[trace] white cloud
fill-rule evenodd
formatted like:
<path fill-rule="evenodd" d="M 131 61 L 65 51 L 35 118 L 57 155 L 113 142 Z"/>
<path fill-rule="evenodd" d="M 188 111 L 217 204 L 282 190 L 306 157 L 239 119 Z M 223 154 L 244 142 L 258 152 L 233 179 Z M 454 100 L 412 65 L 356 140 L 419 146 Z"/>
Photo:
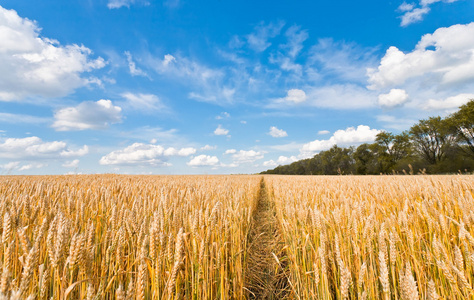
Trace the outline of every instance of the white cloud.
<path fill-rule="evenodd" d="M 222 127 L 222 125 L 217 125 L 219 126 L 215 129 L 214 134 L 217 135 L 228 135 L 229 132 L 230 131 Z"/>
<path fill-rule="evenodd" d="M 464 83 L 474 79 L 474 40 L 474 22 L 466 25 L 454 25 L 450 27 L 445 27 L 437 29 L 433 34 L 425 34 L 418 43 L 413 51 L 405 54 L 397 48 L 393 46 L 387 50 L 385 56 L 381 59 L 380 64 L 377 69 L 371 68 L 367 69 L 368 80 L 370 89 L 378 89 L 395 86 L 405 83 L 409 79 L 419 77 L 432 86 L 436 86 L 440 89 L 451 85 Z M 434 50 L 430 49 L 434 46 Z"/>
<path fill-rule="evenodd" d="M 361 143 L 370 142 L 374 141 L 377 134 L 380 133 L 380 130 L 372 129 L 368 126 L 360 125 L 356 128 L 350 127 L 344 130 L 337 130 L 329 139 L 325 140 L 315 140 L 311 142 L 304 144 L 300 151 L 302 157 L 310 157 L 319 152 L 330 148 L 335 145 L 342 146 L 347 146 Z"/>
<path fill-rule="evenodd" d="M 285 23 L 281 21 L 275 24 L 273 22 L 266 25 L 263 22 L 256 26 L 254 32 L 246 36 L 248 45 L 252 49 L 257 52 L 262 52 L 272 45 L 268 40 L 275 37 L 280 34 L 281 30 Z"/>
<path fill-rule="evenodd" d="M 154 138 L 150 140 L 150 144 L 155 144 L 159 141 L 155 138 Z"/>
<path fill-rule="evenodd" d="M 18 161 L 13 161 L 15 162 L 10 162 L 6 164 L 2 165 L 0 165 L 0 168 L 7 170 L 12 170 L 17 169 L 20 164 L 20 162 Z"/>
<path fill-rule="evenodd" d="M 391 89 L 389 93 L 387 94 L 383 94 L 379 95 L 378 100 L 378 104 L 383 107 L 390 108 L 391 108 L 402 105 L 408 100 L 408 95 L 406 91 L 402 89 Z"/>
<path fill-rule="evenodd" d="M 195 153 L 197 149 L 191 148 L 183 148 L 178 150 L 171 147 L 166 149 L 160 145 L 155 145 L 139 143 L 135 143 L 123 149 L 114 151 L 102 157 L 99 162 L 102 165 L 140 165 L 163 166 L 167 166 L 171 165 L 167 161 L 167 157 L 172 156 L 188 156 Z"/>
<path fill-rule="evenodd" d="M 266 153 L 262 151 L 248 150 L 249 151 L 244 150 L 240 150 L 232 155 L 232 159 L 233 159 L 235 163 L 250 163 L 260 159 L 264 158 L 264 153 Z"/>
<path fill-rule="evenodd" d="M 165 67 L 169 65 L 170 63 L 175 62 L 176 62 L 176 58 L 172 55 L 171 54 L 168 54 L 164 55 L 164 57 L 163 62 L 162 62 Z"/>
<path fill-rule="evenodd" d="M 273 137 L 277 138 L 286 137 L 288 136 L 287 132 L 274 126 L 271 126 L 268 134 L 272 136 Z"/>
<path fill-rule="evenodd" d="M 206 145 L 200 148 L 201 151 L 206 151 L 213 150 L 217 149 L 217 146 L 214 146 Z"/>
<path fill-rule="evenodd" d="M 156 95 L 150 94 L 146 94 L 138 93 L 136 94 L 128 92 L 120 95 L 127 101 L 125 105 L 135 110 L 147 113 L 164 112 L 168 112 L 169 110 L 161 101 Z"/>
<path fill-rule="evenodd" d="M 425 16 L 428 12 L 429 14 L 430 8 L 428 7 L 423 7 L 419 8 L 416 8 L 409 11 L 406 11 L 404 15 L 401 16 L 401 26 L 407 26 L 413 23 L 419 22 L 423 20 L 424 14 Z"/>
<path fill-rule="evenodd" d="M 414 4 L 413 3 L 409 3 L 403 2 L 398 8 L 399 11 L 404 12 L 413 10 L 414 6 Z"/>
<path fill-rule="evenodd" d="M 279 156 L 277 163 L 281 165 L 289 164 L 298 160 L 299 159 L 295 156 L 285 157 L 287 156 Z"/>
<path fill-rule="evenodd" d="M 290 164 L 298 160 L 299 159 L 295 156 L 288 157 L 284 156 L 278 156 L 280 157 L 276 160 L 278 161 L 271 160 L 263 162 L 263 166 L 270 167 L 274 167 L 278 165 L 283 165 Z"/>
<path fill-rule="evenodd" d="M 188 156 L 196 153 L 196 149 L 191 147 L 183 148 L 179 149 L 179 150 L 172 147 L 165 149 L 164 154 L 166 156 Z"/>
<path fill-rule="evenodd" d="M 460 94 L 455 96 L 454 96 L 441 100 L 437 100 L 431 99 L 429 100 L 425 103 L 423 108 L 427 110 L 447 110 L 456 109 L 463 105 L 470 101 L 468 100 L 474 99 L 474 94 Z"/>
<path fill-rule="evenodd" d="M 61 141 L 45 142 L 37 136 L 31 136 L 33 137 L 19 138 L 8 138 L 0 141 L 0 158 L 17 159 L 21 158 L 25 159 L 46 158 L 53 158 L 64 157 L 68 156 L 63 153 L 73 154 L 69 157 L 76 156 L 80 156 L 82 153 L 75 152 L 69 149 L 66 142 Z"/>
<path fill-rule="evenodd" d="M 224 154 L 234 154 L 238 151 L 235 149 L 229 149 L 225 151 Z"/>
<path fill-rule="evenodd" d="M 285 55 L 279 52 L 275 55 L 271 55 L 269 59 L 270 63 L 278 64 L 281 69 L 282 70 L 294 73 L 289 77 L 295 79 L 300 78 L 302 78 L 301 77 L 303 73 L 303 67 L 302 65 L 295 62 L 294 58 Z"/>
<path fill-rule="evenodd" d="M 424 15 L 428 14 L 430 11 L 430 5 L 437 2 L 451 3 L 459 0 L 420 0 L 420 7 L 415 8 L 415 4 L 403 2 L 398 8 L 398 11 L 405 12 L 401 17 L 401 26 L 407 26 L 413 23 L 419 22 L 423 20 Z"/>
<path fill-rule="evenodd" d="M 132 56 L 129 51 L 124 51 L 125 55 L 126 55 L 130 73 L 133 76 L 147 76 L 147 73 L 140 69 L 136 67 L 136 65 L 134 61 L 133 60 Z"/>
<path fill-rule="evenodd" d="M 277 164 L 274 160 L 271 160 L 263 162 L 263 164 L 262 165 L 266 167 L 273 167 L 277 166 Z"/>
<path fill-rule="evenodd" d="M 306 30 L 301 30 L 300 26 L 293 25 L 285 32 L 285 36 L 287 37 L 288 42 L 284 45 L 281 47 L 288 50 L 288 55 L 293 58 L 294 58 L 300 53 L 303 48 L 303 42 L 308 39 L 309 36 Z"/>
<path fill-rule="evenodd" d="M 66 148 L 66 143 L 61 141 L 44 142 L 38 137 L 32 136 L 34 137 L 20 138 L 10 138 L 6 139 L 3 143 L 0 143 L 0 157 L 12 158 L 17 157 L 38 157 L 52 155 L 57 154 Z"/>
<path fill-rule="evenodd" d="M 91 59 L 92 51 L 84 46 L 74 45 L 61 46 L 58 41 L 39 36 L 40 29 L 35 22 L 25 18 L 21 18 L 15 10 L 8 10 L 0 6 L 0 101 L 8 101 L 19 100 L 31 96 L 56 97 L 65 96 L 80 87 L 92 83 L 100 83 L 97 78 L 81 78 L 82 73 L 105 67 L 103 58 Z"/>
<path fill-rule="evenodd" d="M 26 170 L 35 169 L 43 168 L 43 167 L 47 166 L 47 165 L 39 163 L 34 163 L 30 164 L 24 165 L 18 168 L 18 171 L 22 171 Z"/>
<path fill-rule="evenodd" d="M 330 131 L 326 130 L 322 130 L 318 131 L 318 134 L 321 135 L 325 135 L 330 133 Z"/>
<path fill-rule="evenodd" d="M 110 100 L 100 100 L 95 102 L 88 101 L 80 103 L 77 107 L 69 107 L 61 109 L 54 114 L 55 121 L 52 126 L 54 128 L 58 131 L 85 130 L 88 129 L 101 129 L 105 128 L 110 124 L 121 122 L 121 108 L 117 106 L 114 106 Z"/>
<path fill-rule="evenodd" d="M 270 149 L 285 152 L 294 152 L 300 149 L 303 145 L 304 144 L 293 142 L 291 142 L 287 144 L 277 145 L 273 145 L 269 146 Z"/>
<path fill-rule="evenodd" d="M 65 162 L 66 163 L 62 164 L 63 167 L 72 168 L 77 168 L 80 161 L 77 159 L 74 160 Z"/>
<path fill-rule="evenodd" d="M 66 149 L 68 150 L 63 150 L 60 154 L 61 157 L 74 157 L 83 156 L 89 153 L 89 149 L 87 145 L 84 145 L 83 147 L 75 151 L 74 150 Z"/>
<path fill-rule="evenodd" d="M 194 167 L 205 166 L 216 166 L 219 164 L 219 160 L 216 156 L 200 155 L 195 157 L 193 157 L 188 163 L 187 161 L 187 165 Z"/>
<path fill-rule="evenodd" d="M 376 135 L 381 132 L 380 130 L 372 129 L 368 126 L 360 125 L 356 128 L 350 127 L 345 130 L 337 130 L 333 135 L 334 138 L 337 144 L 346 145 L 367 142 L 375 140 Z"/>
<path fill-rule="evenodd" d="M 298 89 L 291 89 L 287 91 L 287 95 L 285 99 L 287 101 L 296 103 L 300 103 L 306 101 L 307 95 L 306 97 L 306 93 L 302 90 Z"/>
<path fill-rule="evenodd" d="M 21 165 L 21 162 L 17 161 L 13 162 L 12 162 L 2 165 L 0 165 L 0 168 L 5 170 L 4 173 L 6 172 L 17 171 L 23 171 L 42 168 L 47 166 L 47 164 L 39 163 L 32 163 Z"/>

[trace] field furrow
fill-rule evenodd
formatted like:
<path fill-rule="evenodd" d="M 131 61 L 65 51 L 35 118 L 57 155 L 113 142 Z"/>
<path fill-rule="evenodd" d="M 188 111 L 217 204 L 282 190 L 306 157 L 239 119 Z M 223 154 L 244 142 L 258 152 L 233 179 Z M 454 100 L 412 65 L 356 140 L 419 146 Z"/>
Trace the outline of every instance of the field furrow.
<path fill-rule="evenodd" d="M 279 222 L 276 216 L 275 205 L 269 198 L 264 180 L 262 179 L 259 192 L 255 202 L 255 206 L 248 239 L 248 246 L 246 262 L 246 276 L 245 280 L 248 299 L 280 299 L 287 298 L 289 286 L 287 279 L 287 261 L 283 242 L 281 235 Z"/>

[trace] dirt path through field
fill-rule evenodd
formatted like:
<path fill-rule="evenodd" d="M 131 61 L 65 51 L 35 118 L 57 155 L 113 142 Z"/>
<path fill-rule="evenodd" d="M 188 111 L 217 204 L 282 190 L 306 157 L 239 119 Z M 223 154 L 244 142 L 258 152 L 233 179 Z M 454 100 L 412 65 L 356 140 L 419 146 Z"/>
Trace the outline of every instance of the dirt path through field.
<path fill-rule="evenodd" d="M 262 178 L 254 212 L 250 231 L 248 239 L 248 244 L 246 276 L 246 288 L 248 292 L 247 299 L 284 299 L 288 294 L 289 287 L 287 277 L 285 273 L 287 263 L 285 254 L 283 248 L 284 244 L 281 238 L 279 225 L 275 209 L 275 204 L 269 199 L 264 180 Z"/>

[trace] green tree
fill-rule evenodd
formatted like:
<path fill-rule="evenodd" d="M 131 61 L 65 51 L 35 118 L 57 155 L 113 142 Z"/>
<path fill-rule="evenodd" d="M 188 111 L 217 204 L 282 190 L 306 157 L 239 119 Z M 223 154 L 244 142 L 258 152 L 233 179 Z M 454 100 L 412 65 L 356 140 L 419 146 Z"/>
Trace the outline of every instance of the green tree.
<path fill-rule="evenodd" d="M 354 170 L 354 161 L 352 157 L 353 148 L 341 148 L 335 145 L 327 151 L 322 151 L 319 155 L 321 158 L 321 163 L 323 170 L 324 174 L 330 175 L 343 174 L 351 174 Z"/>
<path fill-rule="evenodd" d="M 433 165 L 444 160 L 447 152 L 455 144 L 456 138 L 450 129 L 449 123 L 438 116 L 439 117 L 431 117 L 425 120 L 420 120 L 418 124 L 413 125 L 409 131 L 410 137 L 419 155 L 429 163 Z"/>
<path fill-rule="evenodd" d="M 474 158 L 474 98 L 466 104 L 461 106 L 459 110 L 450 116 L 447 121 L 457 136 L 460 148 L 466 153 Z"/>
<path fill-rule="evenodd" d="M 364 143 L 357 147 L 353 154 L 353 157 L 355 161 L 355 165 L 356 173 L 359 174 L 370 174 L 369 171 L 369 166 L 371 162 L 375 157 L 370 148 L 370 144 Z"/>

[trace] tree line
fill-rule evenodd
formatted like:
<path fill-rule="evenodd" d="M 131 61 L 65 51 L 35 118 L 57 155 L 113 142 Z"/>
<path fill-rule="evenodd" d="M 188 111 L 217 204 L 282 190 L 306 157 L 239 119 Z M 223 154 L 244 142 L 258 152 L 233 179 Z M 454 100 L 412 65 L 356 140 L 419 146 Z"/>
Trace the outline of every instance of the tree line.
<path fill-rule="evenodd" d="M 466 104 L 461 106 L 458 111 L 444 118 L 437 116 L 421 120 L 408 130 L 398 134 L 382 131 L 377 135 L 374 143 L 365 143 L 358 146 L 345 148 L 335 145 L 327 151 L 322 151 L 311 158 L 300 160 L 288 165 L 282 165 L 270 170 L 265 171 L 260 174 L 325 175 L 350 174 L 424 174 L 461 173 L 474 172 L 474 98 Z"/>

